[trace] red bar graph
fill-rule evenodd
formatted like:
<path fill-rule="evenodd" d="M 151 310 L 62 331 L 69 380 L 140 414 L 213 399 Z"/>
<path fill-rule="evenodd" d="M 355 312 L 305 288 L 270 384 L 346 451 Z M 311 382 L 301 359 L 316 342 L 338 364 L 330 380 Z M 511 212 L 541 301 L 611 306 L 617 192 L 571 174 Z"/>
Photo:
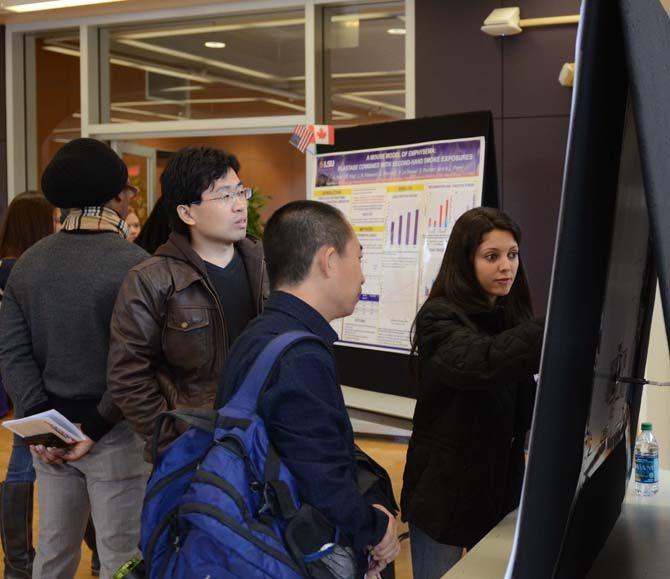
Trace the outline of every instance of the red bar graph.
<path fill-rule="evenodd" d="M 429 227 L 438 228 L 447 228 L 448 222 L 448 218 L 449 200 L 445 199 L 438 207 L 437 215 L 429 219 L 428 224 Z"/>

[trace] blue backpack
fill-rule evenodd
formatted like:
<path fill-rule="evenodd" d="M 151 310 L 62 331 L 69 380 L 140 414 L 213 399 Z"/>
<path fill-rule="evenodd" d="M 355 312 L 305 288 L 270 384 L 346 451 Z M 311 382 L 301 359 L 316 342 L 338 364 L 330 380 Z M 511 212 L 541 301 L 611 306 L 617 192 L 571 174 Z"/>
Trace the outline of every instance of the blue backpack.
<path fill-rule="evenodd" d="M 297 579 L 301 577 L 353 577 L 355 573 L 355 557 L 348 547 L 339 545 L 339 535 L 318 512 L 307 505 L 301 505 L 293 478 L 269 442 L 264 422 L 257 412 L 258 402 L 278 360 L 288 348 L 303 340 L 320 340 L 316 335 L 297 331 L 281 335 L 271 341 L 259 355 L 239 389 L 228 403 L 218 411 L 207 409 L 186 409 L 164 413 L 191 425 L 159 458 L 156 451 L 163 415 L 156 425 L 154 437 L 154 470 L 148 484 L 142 515 L 141 546 L 148 579 L 179 578 L 197 579 L 270 577 L 280 579 Z M 309 539 L 311 552 L 296 547 L 289 531 L 293 528 Z M 327 573 L 331 567 L 332 559 L 338 568 L 336 573 Z"/>

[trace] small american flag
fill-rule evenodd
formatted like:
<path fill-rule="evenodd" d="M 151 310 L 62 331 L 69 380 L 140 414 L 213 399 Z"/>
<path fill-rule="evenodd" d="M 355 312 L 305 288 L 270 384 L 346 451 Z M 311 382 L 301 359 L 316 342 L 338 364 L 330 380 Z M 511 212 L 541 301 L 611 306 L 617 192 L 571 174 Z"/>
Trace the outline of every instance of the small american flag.
<path fill-rule="evenodd" d="M 314 134 L 311 125 L 297 125 L 295 128 L 289 142 L 304 154 L 309 144 L 314 142 Z"/>

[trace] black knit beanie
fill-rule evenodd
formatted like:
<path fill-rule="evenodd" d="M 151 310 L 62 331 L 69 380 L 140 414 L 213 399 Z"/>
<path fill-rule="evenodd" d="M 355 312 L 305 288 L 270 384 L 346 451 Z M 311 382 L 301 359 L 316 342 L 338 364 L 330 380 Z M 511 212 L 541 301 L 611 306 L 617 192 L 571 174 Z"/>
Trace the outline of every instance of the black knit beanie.
<path fill-rule="evenodd" d="M 42 190 L 46 198 L 55 206 L 61 208 L 76 208 L 88 206 L 101 206 L 121 192 L 127 183 L 128 173 L 126 165 L 116 153 L 106 144 L 98 140 L 87 138 L 78 138 L 64 145 L 55 155 L 44 171 L 41 181 Z"/>

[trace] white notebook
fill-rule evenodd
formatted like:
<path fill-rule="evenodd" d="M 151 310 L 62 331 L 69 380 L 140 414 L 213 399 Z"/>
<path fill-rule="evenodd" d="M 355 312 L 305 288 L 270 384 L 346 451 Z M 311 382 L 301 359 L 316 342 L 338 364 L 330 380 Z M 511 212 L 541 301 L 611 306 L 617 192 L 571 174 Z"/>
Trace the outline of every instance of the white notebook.
<path fill-rule="evenodd" d="M 51 433 L 58 437 L 66 443 L 71 444 L 84 440 L 85 436 L 81 430 L 59 412 L 53 409 L 23 418 L 4 421 L 2 425 L 23 438 L 33 436 Z"/>

